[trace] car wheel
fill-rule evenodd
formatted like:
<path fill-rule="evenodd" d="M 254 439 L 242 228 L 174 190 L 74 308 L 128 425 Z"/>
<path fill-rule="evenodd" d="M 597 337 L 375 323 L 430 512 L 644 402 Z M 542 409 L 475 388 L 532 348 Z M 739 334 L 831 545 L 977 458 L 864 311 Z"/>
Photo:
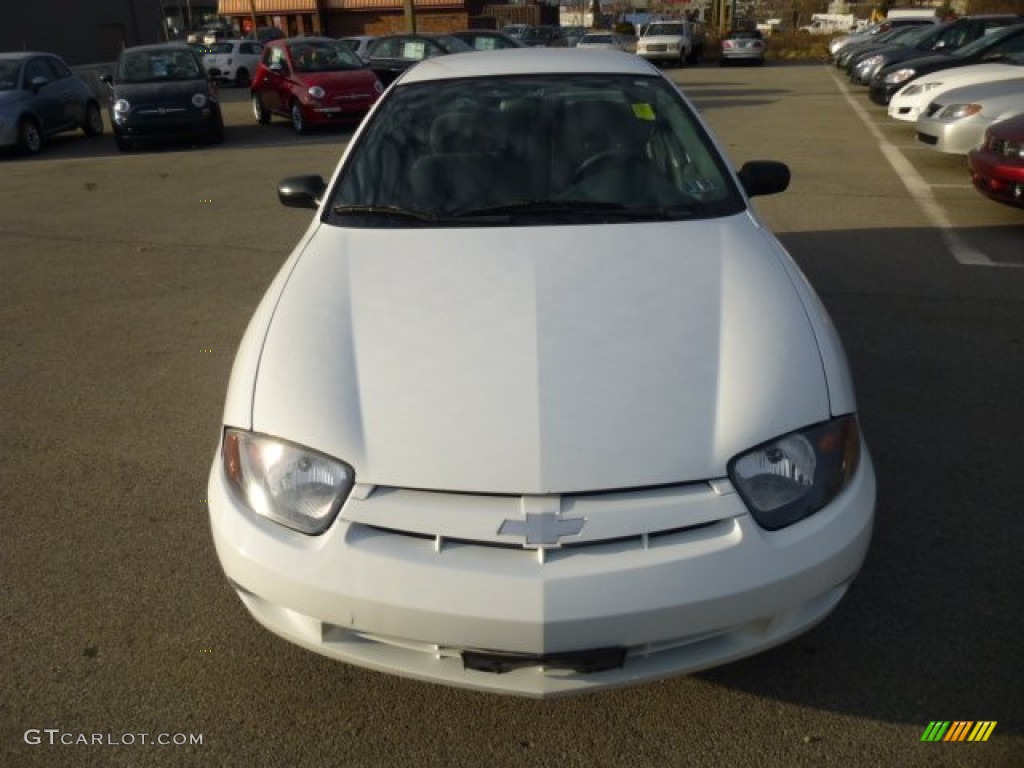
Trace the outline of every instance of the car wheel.
<path fill-rule="evenodd" d="M 133 143 L 119 132 L 115 130 L 114 135 L 115 143 L 119 151 L 124 152 L 128 152 L 134 149 Z"/>
<path fill-rule="evenodd" d="M 208 140 L 210 144 L 221 144 L 224 142 L 225 134 L 223 119 L 221 112 L 218 110 L 211 125 L 208 136 Z"/>
<path fill-rule="evenodd" d="M 293 101 L 291 105 L 291 109 L 290 111 L 292 126 L 297 134 L 303 134 L 306 130 L 306 126 L 301 106 L 298 101 Z"/>
<path fill-rule="evenodd" d="M 101 111 L 99 105 L 95 102 L 89 102 L 86 108 L 85 118 L 81 128 L 86 135 L 93 136 L 102 134 L 104 125 Z"/>
<path fill-rule="evenodd" d="M 254 92 L 251 97 L 252 108 L 254 117 L 259 124 L 264 125 L 268 124 L 271 119 L 271 114 L 262 103 L 260 96 Z"/>
<path fill-rule="evenodd" d="M 248 70 L 245 68 L 239 68 L 236 73 L 235 80 L 235 85 L 242 88 L 250 86 L 250 76 Z"/>
<path fill-rule="evenodd" d="M 676 66 L 681 67 L 685 67 L 687 63 L 688 57 L 687 53 L 684 51 L 680 53 L 680 56 Z"/>
<path fill-rule="evenodd" d="M 40 152 L 42 145 L 42 135 L 38 125 L 34 119 L 26 117 L 22 119 L 18 126 L 18 145 L 22 152 L 28 155 L 34 155 Z"/>

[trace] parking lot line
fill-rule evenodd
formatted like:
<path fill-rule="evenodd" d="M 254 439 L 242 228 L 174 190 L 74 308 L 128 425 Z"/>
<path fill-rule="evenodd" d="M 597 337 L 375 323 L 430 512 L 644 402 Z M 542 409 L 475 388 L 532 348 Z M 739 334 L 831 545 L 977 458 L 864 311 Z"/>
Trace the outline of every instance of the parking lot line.
<path fill-rule="evenodd" d="M 986 255 L 969 245 L 960 237 L 945 211 L 931 191 L 939 185 L 930 185 L 916 170 L 897 146 L 888 141 L 874 123 L 867 111 L 855 100 L 847 86 L 836 75 L 830 66 L 825 68 L 851 107 L 877 142 L 881 151 L 893 169 L 903 182 L 911 196 L 929 221 L 938 231 L 950 252 L 958 263 L 967 266 L 1002 267 L 1020 267 L 1024 265 L 995 262 Z"/>

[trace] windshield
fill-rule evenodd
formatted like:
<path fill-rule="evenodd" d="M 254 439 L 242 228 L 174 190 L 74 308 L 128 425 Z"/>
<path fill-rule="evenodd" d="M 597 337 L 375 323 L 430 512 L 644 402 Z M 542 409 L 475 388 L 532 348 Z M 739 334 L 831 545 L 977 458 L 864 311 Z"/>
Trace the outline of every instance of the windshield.
<path fill-rule="evenodd" d="M 964 58 L 982 54 L 990 49 L 998 46 L 1007 38 L 1017 38 L 999 48 L 1001 52 L 1012 53 L 1024 51 L 1024 35 L 1020 34 L 1021 27 L 1010 27 L 1006 28 L 995 28 L 976 40 L 949 53 L 954 56 Z"/>
<path fill-rule="evenodd" d="M 744 204 L 715 148 L 678 92 L 661 77 L 602 75 L 530 75 L 405 84 L 395 88 L 386 96 L 348 156 L 333 193 L 325 220 L 342 226 L 494 226 L 545 223 L 593 223 L 721 216 L 744 210 Z"/>
<path fill-rule="evenodd" d="M 207 53 L 214 54 L 232 54 L 233 50 L 233 43 L 224 43 L 222 42 L 213 44 L 208 47 Z"/>
<path fill-rule="evenodd" d="M 353 51 L 349 45 L 341 41 L 326 41 L 315 41 L 293 42 L 290 47 L 292 59 L 295 65 L 296 71 L 309 73 L 361 69 L 364 65 L 362 61 Z"/>
<path fill-rule="evenodd" d="M 190 49 L 174 50 L 127 51 L 122 53 L 117 72 L 117 81 L 131 83 L 191 80 L 204 78 L 205 76 L 195 56 Z"/>
<path fill-rule="evenodd" d="M 645 32 L 644 36 L 668 35 L 677 36 L 683 34 L 683 26 L 679 24 L 666 24 L 652 23 Z"/>
<path fill-rule="evenodd" d="M 923 49 L 928 49 L 939 37 L 942 32 L 949 25 L 926 25 L 918 28 L 914 28 L 914 31 L 906 36 L 899 39 L 899 44 L 912 47 L 917 47 Z"/>

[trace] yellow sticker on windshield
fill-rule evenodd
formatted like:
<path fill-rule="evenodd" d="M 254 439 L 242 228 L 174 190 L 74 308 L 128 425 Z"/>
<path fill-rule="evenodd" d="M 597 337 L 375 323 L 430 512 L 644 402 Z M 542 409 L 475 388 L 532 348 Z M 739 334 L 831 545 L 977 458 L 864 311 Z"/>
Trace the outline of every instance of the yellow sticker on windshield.
<path fill-rule="evenodd" d="M 655 116 L 654 111 L 651 105 L 647 103 L 634 103 L 632 106 L 633 113 L 638 119 L 650 121 L 655 121 Z"/>

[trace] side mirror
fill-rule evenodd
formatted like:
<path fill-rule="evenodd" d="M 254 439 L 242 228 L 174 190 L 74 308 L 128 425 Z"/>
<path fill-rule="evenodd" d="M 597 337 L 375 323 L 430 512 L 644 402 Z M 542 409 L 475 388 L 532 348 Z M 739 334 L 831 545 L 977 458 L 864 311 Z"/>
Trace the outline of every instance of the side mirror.
<path fill-rule="evenodd" d="M 743 165 L 738 174 L 741 183 L 748 197 L 774 194 L 782 192 L 788 188 L 791 176 L 788 166 L 783 163 L 775 161 L 751 161 Z"/>
<path fill-rule="evenodd" d="M 305 175 L 283 179 L 278 186 L 278 198 L 283 206 L 310 209 L 317 210 L 319 207 L 327 187 L 325 180 L 319 175 Z"/>
<path fill-rule="evenodd" d="M 33 77 L 30 83 L 30 87 L 33 92 L 36 93 L 50 82 L 46 77 L 41 76 Z"/>
<path fill-rule="evenodd" d="M 108 74 L 104 74 L 99 77 L 100 81 L 109 87 L 113 86 L 114 81 L 112 76 Z"/>

